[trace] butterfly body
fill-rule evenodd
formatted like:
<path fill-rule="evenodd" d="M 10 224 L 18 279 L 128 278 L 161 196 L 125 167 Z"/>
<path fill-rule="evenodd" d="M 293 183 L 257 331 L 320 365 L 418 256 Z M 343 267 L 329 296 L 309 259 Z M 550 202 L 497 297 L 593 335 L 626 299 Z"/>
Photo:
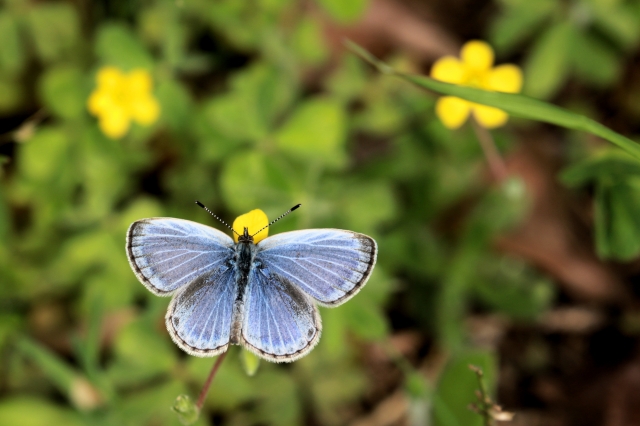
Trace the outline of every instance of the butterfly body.
<path fill-rule="evenodd" d="M 246 227 L 243 233 L 234 247 L 234 257 L 229 266 L 235 270 L 235 277 L 237 292 L 235 299 L 234 309 L 230 339 L 230 343 L 238 345 L 241 344 L 240 334 L 241 332 L 241 321 L 243 316 L 243 312 L 245 293 L 252 268 L 261 268 L 261 262 L 254 262 L 257 251 L 257 248 L 248 232 Z"/>
<path fill-rule="evenodd" d="M 133 222 L 127 234 L 127 253 L 130 264 L 139 280 L 152 292 L 161 296 L 173 296 L 166 315 L 167 330 L 178 346 L 190 354 L 198 356 L 214 356 L 226 351 L 230 344 L 239 344 L 270 361 L 285 362 L 296 360 L 310 351 L 319 340 L 322 327 L 317 304 L 332 307 L 345 302 L 359 291 L 367 280 L 375 263 L 377 252 L 376 242 L 366 235 L 335 229 L 320 229 L 286 232 L 264 239 L 256 244 L 246 228 L 237 243 L 220 231 L 194 222 L 170 218 L 152 218 Z"/>

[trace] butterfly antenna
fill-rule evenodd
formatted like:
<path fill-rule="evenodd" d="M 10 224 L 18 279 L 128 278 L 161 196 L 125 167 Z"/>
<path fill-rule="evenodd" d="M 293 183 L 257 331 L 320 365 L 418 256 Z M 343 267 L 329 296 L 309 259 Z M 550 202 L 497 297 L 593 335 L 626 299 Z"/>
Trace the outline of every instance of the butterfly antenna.
<path fill-rule="evenodd" d="M 223 224 L 230 229 L 237 235 L 240 236 L 235 230 L 220 218 L 214 213 L 205 206 L 200 202 L 196 200 L 195 203 L 199 206 L 204 209 L 210 214 L 213 216 Z"/>
<path fill-rule="evenodd" d="M 297 209 L 301 206 L 301 204 L 297 204 L 281 215 L 266 226 L 261 229 L 257 232 L 252 235 L 252 237 L 258 234 L 263 230 L 269 227 L 293 211 Z"/>

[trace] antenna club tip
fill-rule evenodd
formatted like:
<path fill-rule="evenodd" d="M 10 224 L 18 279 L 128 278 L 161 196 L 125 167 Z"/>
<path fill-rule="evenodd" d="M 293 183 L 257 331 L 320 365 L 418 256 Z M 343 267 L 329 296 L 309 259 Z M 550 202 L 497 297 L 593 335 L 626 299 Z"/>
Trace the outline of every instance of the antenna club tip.
<path fill-rule="evenodd" d="M 300 204 L 298 204 L 294 206 L 291 208 L 291 211 L 293 211 L 297 209 L 302 205 Z"/>
<path fill-rule="evenodd" d="M 202 208 L 206 208 L 205 207 L 202 203 L 197 200 L 196 199 L 195 204 L 196 204 Z"/>

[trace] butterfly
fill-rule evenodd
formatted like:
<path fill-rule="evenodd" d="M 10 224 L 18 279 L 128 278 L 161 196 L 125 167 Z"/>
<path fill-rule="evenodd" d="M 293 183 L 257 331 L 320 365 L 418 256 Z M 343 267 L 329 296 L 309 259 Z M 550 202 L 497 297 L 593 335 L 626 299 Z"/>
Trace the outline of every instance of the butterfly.
<path fill-rule="evenodd" d="M 237 242 L 221 231 L 195 222 L 173 218 L 149 218 L 136 221 L 127 229 L 126 250 L 130 265 L 140 282 L 157 296 L 172 296 L 165 318 L 166 326 L 173 341 L 184 351 L 195 356 L 215 356 L 226 351 L 230 345 L 241 345 L 262 358 L 274 362 L 292 362 L 308 354 L 319 341 L 322 325 L 317 305 L 335 307 L 349 300 L 365 285 L 376 262 L 377 244 L 371 237 L 351 231 L 335 229 L 309 229 L 281 233 L 264 239 L 257 237 L 264 229 L 251 235 L 246 225 L 241 235 L 230 227 L 237 236 Z M 300 206 L 296 205 L 276 221 Z M 216 217 L 200 203 L 195 202 Z"/>

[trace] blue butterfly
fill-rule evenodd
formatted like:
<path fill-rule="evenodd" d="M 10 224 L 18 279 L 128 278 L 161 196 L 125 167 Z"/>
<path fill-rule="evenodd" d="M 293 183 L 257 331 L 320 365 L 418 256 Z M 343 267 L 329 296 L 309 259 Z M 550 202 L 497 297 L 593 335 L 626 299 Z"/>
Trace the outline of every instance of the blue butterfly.
<path fill-rule="evenodd" d="M 356 232 L 334 229 L 313 229 L 287 232 L 266 238 L 256 243 L 246 227 L 236 243 L 227 235 L 213 228 L 194 222 L 172 218 L 150 218 L 133 222 L 127 233 L 126 250 L 130 264 L 137 278 L 153 293 L 160 296 L 173 296 L 166 315 L 166 326 L 174 342 L 184 351 L 195 356 L 215 356 L 227 350 L 230 344 L 241 345 L 261 357 L 274 362 L 291 362 L 309 353 L 319 340 L 322 327 L 317 305 L 332 307 L 342 304 L 355 295 L 366 283 L 376 262 L 377 244 L 372 238 Z"/>

